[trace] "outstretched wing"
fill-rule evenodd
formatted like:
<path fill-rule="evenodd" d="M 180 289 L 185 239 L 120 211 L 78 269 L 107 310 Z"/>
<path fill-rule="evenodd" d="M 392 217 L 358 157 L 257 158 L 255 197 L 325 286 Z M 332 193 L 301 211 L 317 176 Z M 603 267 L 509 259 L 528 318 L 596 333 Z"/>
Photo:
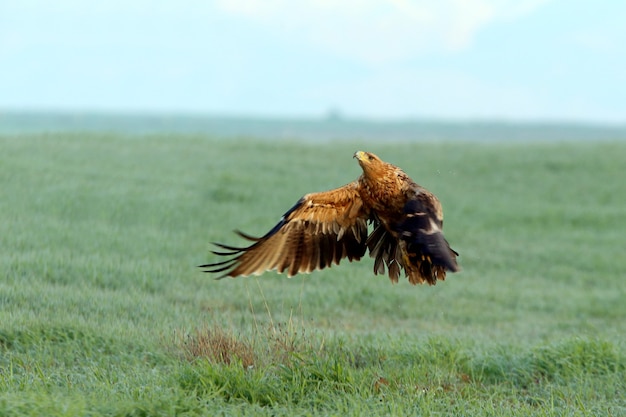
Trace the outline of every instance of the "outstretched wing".
<path fill-rule="evenodd" d="M 218 278 L 257 275 L 269 270 L 276 270 L 280 273 L 286 271 L 289 277 L 301 272 L 309 272 L 339 263 L 341 259 L 358 260 L 364 255 L 366 248 L 368 211 L 364 206 L 359 193 L 357 181 L 333 190 L 305 195 L 291 208 L 269 232 L 262 237 L 256 238 L 241 232 L 236 232 L 242 237 L 253 242 L 250 246 L 238 247 L 216 243 L 221 250 L 212 252 L 216 255 L 230 257 L 226 260 L 199 266 L 205 268 L 205 272 L 217 273 L 225 272 Z"/>

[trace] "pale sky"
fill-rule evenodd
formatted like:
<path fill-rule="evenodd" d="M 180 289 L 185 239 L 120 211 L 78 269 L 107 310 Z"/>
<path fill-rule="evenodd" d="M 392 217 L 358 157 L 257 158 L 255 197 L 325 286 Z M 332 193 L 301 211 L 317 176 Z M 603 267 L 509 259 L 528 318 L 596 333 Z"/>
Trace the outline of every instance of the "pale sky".
<path fill-rule="evenodd" d="M 475 119 L 525 121 L 564 121 L 626 124 L 626 0 L 277 0 L 108 0 L 103 2 L 72 0 L 0 0 L 0 110 L 38 110 L 166 112 L 224 115 L 318 117 L 334 108 L 349 117 L 370 117 L 380 119 Z"/>

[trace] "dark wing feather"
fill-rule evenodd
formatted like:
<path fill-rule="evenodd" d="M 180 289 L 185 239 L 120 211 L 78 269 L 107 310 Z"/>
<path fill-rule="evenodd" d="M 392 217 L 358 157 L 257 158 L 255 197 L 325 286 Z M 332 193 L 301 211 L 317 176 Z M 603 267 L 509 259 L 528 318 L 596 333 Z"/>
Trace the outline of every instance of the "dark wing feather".
<path fill-rule="evenodd" d="M 404 213 L 400 221 L 395 224 L 394 228 L 402 241 L 402 253 L 400 261 L 404 267 L 410 282 L 414 284 L 418 283 L 427 282 L 432 285 L 439 279 L 445 279 L 446 271 L 456 272 L 461 270 L 456 261 L 458 253 L 451 249 L 443 234 L 443 217 L 440 202 L 434 195 L 423 189 L 418 189 L 413 197 L 405 204 Z"/>
<path fill-rule="evenodd" d="M 375 219 L 375 227 L 368 239 L 367 244 L 370 254 L 374 259 L 374 274 L 384 274 L 386 266 L 391 282 L 397 282 L 402 267 L 412 284 L 423 283 L 435 284 L 438 279 L 445 279 L 446 271 L 458 272 L 460 269 L 456 261 L 457 252 L 450 248 L 442 233 L 443 221 L 441 207 L 435 196 L 420 187 L 414 190 L 414 194 L 406 201 L 402 212 L 395 218 L 386 218 L 384 222 Z"/>
<path fill-rule="evenodd" d="M 366 248 L 368 212 L 365 208 L 359 194 L 357 181 L 330 191 L 308 194 L 301 198 L 281 219 L 270 231 L 260 238 L 253 237 L 241 232 L 236 232 L 242 237 L 253 242 L 248 246 L 238 247 L 221 244 L 215 244 L 221 250 L 213 251 L 215 255 L 231 257 L 224 261 L 201 265 L 209 273 L 226 272 L 220 278 L 227 276 L 233 277 L 240 276 L 257 275 L 269 270 L 276 270 L 281 273 L 287 271 L 288 276 L 323 268 L 339 263 L 341 259 L 358 260 L 364 255 Z"/>
<path fill-rule="evenodd" d="M 400 270 L 397 258 L 398 244 L 398 239 L 386 230 L 384 226 L 378 222 L 374 222 L 374 230 L 368 238 L 367 245 L 369 250 L 370 256 L 375 259 L 374 264 L 374 273 L 384 275 L 387 267 L 390 280 L 394 283 L 397 283 L 400 274 Z"/>

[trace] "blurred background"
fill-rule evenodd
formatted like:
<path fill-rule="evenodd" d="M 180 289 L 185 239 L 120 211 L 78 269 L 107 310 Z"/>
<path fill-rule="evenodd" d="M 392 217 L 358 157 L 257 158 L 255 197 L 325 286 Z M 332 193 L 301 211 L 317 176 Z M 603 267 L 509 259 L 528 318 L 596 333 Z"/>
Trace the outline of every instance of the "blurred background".
<path fill-rule="evenodd" d="M 568 123 L 622 127 L 626 126 L 626 24 L 626 2 L 606 0 L 598 2 L 575 0 L 355 0 L 334 1 L 312 0 L 182 0 L 178 1 L 110 0 L 106 2 L 22 0 L 0 2 L 0 123 L 16 127 L 25 112 L 31 115 L 73 115 L 75 123 L 77 115 L 114 114 L 303 119 L 401 121 L 484 121 Z M 97 123 L 87 117 L 78 122 Z"/>

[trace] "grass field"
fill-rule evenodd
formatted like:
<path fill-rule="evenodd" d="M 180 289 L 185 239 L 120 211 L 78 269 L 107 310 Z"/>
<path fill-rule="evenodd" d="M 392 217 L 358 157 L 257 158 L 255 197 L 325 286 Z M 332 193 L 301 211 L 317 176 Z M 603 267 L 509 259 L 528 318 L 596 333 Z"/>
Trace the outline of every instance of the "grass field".
<path fill-rule="evenodd" d="M 408 143 L 388 144 L 340 142 L 323 144 L 245 140 L 225 141 L 198 135 L 127 136 L 100 133 L 0 136 L 0 416 L 302 415 L 626 416 L 626 143 Z M 333 188 L 355 179 L 361 171 L 351 155 L 357 149 L 368 150 L 397 165 L 440 197 L 444 206 L 446 237 L 461 256 L 463 271 L 432 287 L 413 287 L 405 280 L 393 286 L 386 277 L 373 275 L 371 259 L 289 279 L 271 272 L 257 278 L 213 280 L 194 266 L 216 259 L 208 254 L 209 242 L 239 243 L 232 230 L 238 228 L 255 235 L 266 232 L 303 193 Z"/>

